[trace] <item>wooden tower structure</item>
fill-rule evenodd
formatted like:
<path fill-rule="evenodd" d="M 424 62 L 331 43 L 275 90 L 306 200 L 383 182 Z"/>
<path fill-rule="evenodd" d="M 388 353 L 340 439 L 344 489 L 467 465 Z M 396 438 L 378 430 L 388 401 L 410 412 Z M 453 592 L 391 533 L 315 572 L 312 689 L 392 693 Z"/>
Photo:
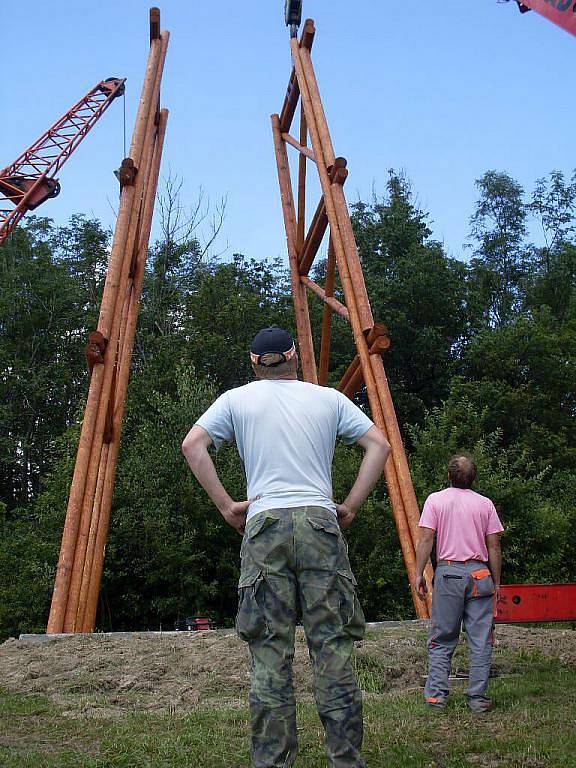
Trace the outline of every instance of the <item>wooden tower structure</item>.
<path fill-rule="evenodd" d="M 336 312 L 350 324 L 357 353 L 337 387 L 351 398 L 365 385 L 373 420 L 384 432 L 391 445 L 391 455 L 385 467 L 385 477 L 407 572 L 411 583 L 415 574 L 415 551 L 418 535 L 419 511 L 381 354 L 390 345 L 385 325 L 374 321 L 343 188 L 348 173 L 346 159 L 335 154 L 311 58 L 311 51 L 315 35 L 314 21 L 307 19 L 299 40 L 294 34 L 290 39 L 293 66 L 281 112 L 271 116 L 273 135 L 291 275 L 292 290 L 303 378 L 310 382 L 327 385 L 332 315 Z M 315 357 L 308 304 L 308 291 L 324 302 L 321 342 L 318 364 Z M 306 183 L 308 162 L 318 175 L 322 193 L 307 231 L 305 227 Z M 309 271 L 327 230 L 329 239 L 325 285 L 321 286 L 309 278 Z M 296 204 L 292 186 L 287 145 L 299 152 Z M 428 618 L 431 610 L 431 593 L 424 603 L 412 592 L 417 617 Z M 299 104 L 301 113 L 298 139 L 289 133 Z M 345 303 L 340 302 L 334 295 L 337 270 Z M 428 585 L 432 584 L 432 565 L 428 563 L 425 574 Z"/>
<path fill-rule="evenodd" d="M 86 351 L 91 378 L 69 498 L 47 629 L 47 633 L 76 632 L 91 632 L 94 628 L 108 529 L 126 394 L 164 139 L 168 115 L 167 109 L 160 109 L 160 89 L 169 33 L 160 29 L 160 10 L 153 7 L 150 12 L 150 50 L 129 155 L 122 162 L 119 174 L 121 192 L 119 208 L 102 300 L 97 330 L 90 334 Z"/>

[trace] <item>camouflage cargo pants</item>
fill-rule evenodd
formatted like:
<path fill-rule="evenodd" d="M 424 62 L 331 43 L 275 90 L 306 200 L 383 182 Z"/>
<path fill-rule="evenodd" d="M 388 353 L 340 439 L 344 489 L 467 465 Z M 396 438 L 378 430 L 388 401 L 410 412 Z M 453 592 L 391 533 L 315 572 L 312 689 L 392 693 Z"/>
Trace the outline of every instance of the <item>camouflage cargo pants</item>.
<path fill-rule="evenodd" d="M 239 605 L 236 627 L 241 638 L 249 643 L 252 659 L 252 683 L 250 697 L 252 732 L 252 759 L 254 768 L 287 768 L 295 763 L 297 752 L 296 712 L 292 680 L 292 667 L 296 624 L 301 616 L 313 667 L 316 705 L 325 731 L 325 744 L 330 765 L 334 768 L 362 768 L 365 764 L 360 754 L 363 735 L 362 701 L 351 662 L 354 641 L 363 638 L 365 626 L 364 616 L 355 592 L 355 580 L 350 568 L 346 545 L 335 517 L 330 511 L 321 507 L 301 507 L 289 509 L 275 509 L 258 513 L 248 521 L 241 549 L 241 574 L 239 584 Z"/>

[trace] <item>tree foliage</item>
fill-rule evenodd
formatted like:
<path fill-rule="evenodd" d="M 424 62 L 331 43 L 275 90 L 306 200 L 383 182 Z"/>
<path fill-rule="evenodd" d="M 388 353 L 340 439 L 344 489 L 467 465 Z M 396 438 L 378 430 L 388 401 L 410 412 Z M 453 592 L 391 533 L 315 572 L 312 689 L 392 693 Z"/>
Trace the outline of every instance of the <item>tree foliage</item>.
<path fill-rule="evenodd" d="M 388 326 L 392 343 L 383 360 L 405 439 L 419 501 L 445 484 L 446 460 L 453 451 L 473 452 L 479 467 L 478 490 L 493 498 L 504 523 L 504 580 L 571 580 L 570 565 L 576 555 L 576 398 L 576 243 L 575 238 L 576 182 L 555 171 L 536 182 L 530 197 L 509 174 L 489 170 L 477 183 L 479 198 L 470 222 L 474 253 L 469 261 L 450 258 L 433 236 L 432 225 L 403 177 L 392 172 L 383 196 L 351 206 L 353 224 L 375 318 Z M 235 609 L 239 538 L 223 522 L 188 470 L 180 451 L 180 442 L 197 417 L 221 391 L 251 379 L 247 348 L 257 329 L 275 323 L 294 329 L 290 284 L 284 263 L 259 262 L 238 253 L 225 258 L 214 255 L 213 245 L 223 213 L 222 207 L 213 216 L 200 204 L 186 210 L 180 203 L 180 182 L 171 179 L 162 201 L 161 237 L 150 247 L 122 441 L 98 620 L 99 629 L 171 628 L 178 618 L 206 613 L 222 623 L 230 623 Z M 30 218 L 0 249 L 0 355 L 2 362 L 0 394 L 0 636 L 45 627 L 88 378 L 83 351 L 86 336 L 96 325 L 110 238 L 97 221 L 76 215 L 62 228 L 43 218 Z M 349 532 L 350 553 L 367 616 L 373 620 L 411 616 L 411 598 L 384 482 L 380 483 Z M 360 450 L 337 446 L 334 462 L 334 498 L 345 497 L 361 460 Z M 353 342 L 345 322 L 334 318 L 330 381 L 335 384 L 353 355 Z M 243 469 L 233 446 L 216 453 L 217 467 L 229 492 L 240 499 L 246 491 Z M 323 307 L 311 300 L 312 315 L 317 327 Z M 314 275 L 321 283 L 326 265 L 319 261 Z"/>

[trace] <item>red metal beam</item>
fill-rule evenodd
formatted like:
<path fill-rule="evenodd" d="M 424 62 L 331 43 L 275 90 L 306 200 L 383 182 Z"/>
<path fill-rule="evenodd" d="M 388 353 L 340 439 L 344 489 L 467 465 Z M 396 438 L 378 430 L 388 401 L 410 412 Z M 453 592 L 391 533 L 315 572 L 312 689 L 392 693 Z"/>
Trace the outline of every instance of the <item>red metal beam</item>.
<path fill-rule="evenodd" d="M 502 623 L 571 621 L 576 620 L 576 583 L 557 583 L 553 584 L 514 584 L 501 586 L 501 597 L 496 607 L 495 622 Z"/>

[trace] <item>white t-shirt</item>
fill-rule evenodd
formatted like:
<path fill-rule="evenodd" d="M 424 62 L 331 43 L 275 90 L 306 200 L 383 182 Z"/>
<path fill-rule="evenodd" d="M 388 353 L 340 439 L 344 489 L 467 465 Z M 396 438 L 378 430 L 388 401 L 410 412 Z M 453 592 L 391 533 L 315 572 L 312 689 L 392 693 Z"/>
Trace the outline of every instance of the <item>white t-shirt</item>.
<path fill-rule="evenodd" d="M 221 395 L 196 422 L 207 431 L 217 449 L 223 441 L 235 441 L 244 466 L 247 480 L 247 498 L 252 501 L 247 518 L 262 510 L 303 506 L 321 506 L 337 513 L 332 496 L 332 463 L 336 439 L 339 435 L 347 445 L 355 442 L 373 426 L 373 422 L 344 395 L 337 390 L 295 380 L 259 380 L 228 391 Z"/>

